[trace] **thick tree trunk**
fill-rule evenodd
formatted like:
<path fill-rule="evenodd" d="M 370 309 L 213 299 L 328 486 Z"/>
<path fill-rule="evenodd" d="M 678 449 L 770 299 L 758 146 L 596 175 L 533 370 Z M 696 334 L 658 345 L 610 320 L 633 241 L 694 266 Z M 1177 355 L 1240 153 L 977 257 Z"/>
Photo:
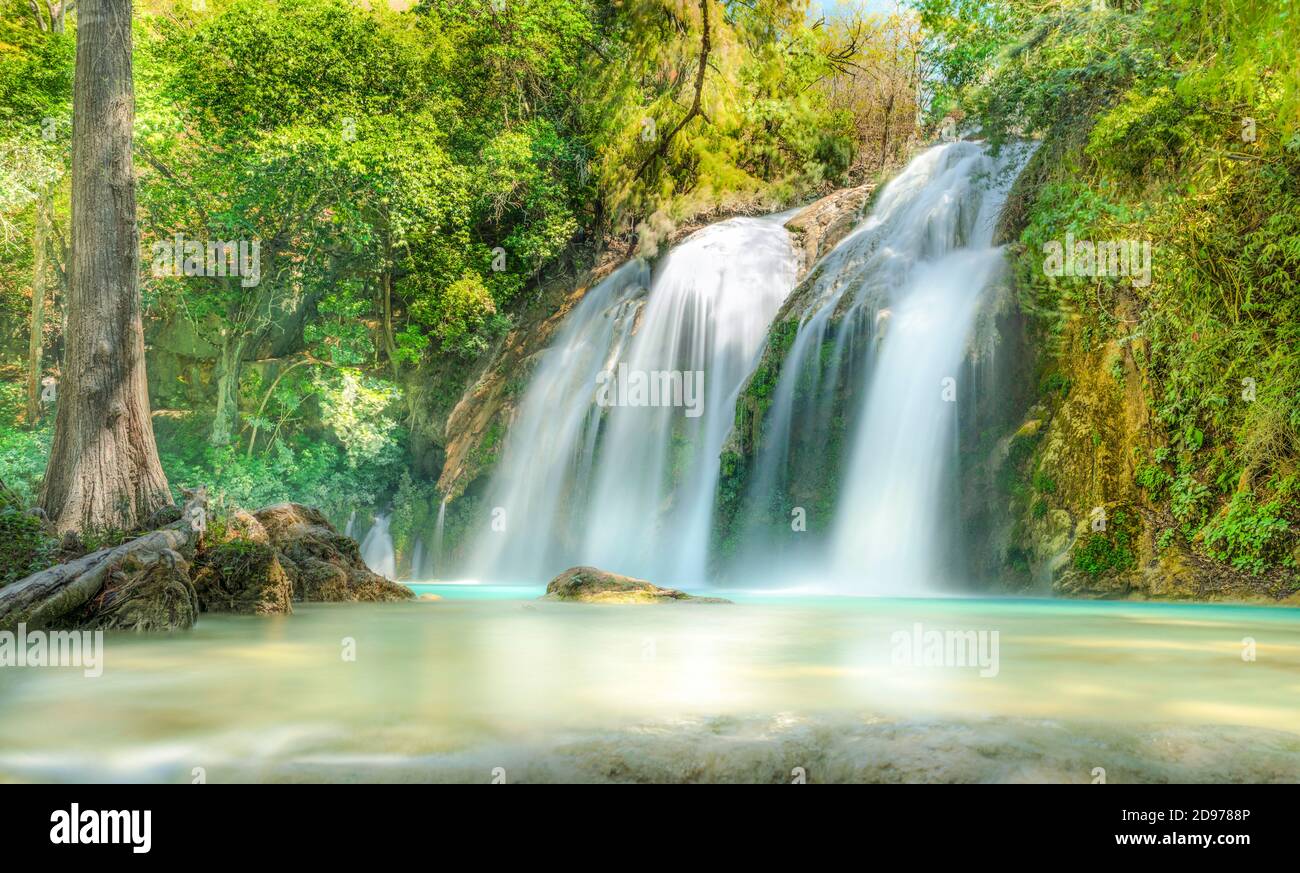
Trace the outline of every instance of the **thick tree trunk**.
<path fill-rule="evenodd" d="M 134 104 L 131 50 L 131 0 L 86 0 L 79 11 L 74 92 L 71 249 L 64 378 L 60 388 L 53 446 L 40 501 L 58 531 L 135 527 L 172 498 L 158 458 L 148 402 L 138 280 L 138 238 L 132 144 Z"/>
<path fill-rule="evenodd" d="M 49 197 L 43 196 L 37 201 L 33 251 L 33 274 L 27 381 L 26 416 L 29 425 L 34 426 L 42 416 L 41 389 L 40 385 L 43 353 L 43 331 L 49 267 L 47 257 L 49 243 L 52 203 Z"/>

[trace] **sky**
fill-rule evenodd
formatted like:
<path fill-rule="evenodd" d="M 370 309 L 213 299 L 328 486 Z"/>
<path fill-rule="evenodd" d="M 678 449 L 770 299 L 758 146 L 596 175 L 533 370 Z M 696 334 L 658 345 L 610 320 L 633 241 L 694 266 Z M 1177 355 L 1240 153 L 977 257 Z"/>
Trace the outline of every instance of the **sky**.
<path fill-rule="evenodd" d="M 811 0 L 810 7 L 810 12 L 815 17 L 823 16 L 830 18 L 835 16 L 837 7 L 844 6 L 859 6 L 870 13 L 888 13 L 894 11 L 896 5 L 906 5 L 905 0 L 882 0 Z"/>

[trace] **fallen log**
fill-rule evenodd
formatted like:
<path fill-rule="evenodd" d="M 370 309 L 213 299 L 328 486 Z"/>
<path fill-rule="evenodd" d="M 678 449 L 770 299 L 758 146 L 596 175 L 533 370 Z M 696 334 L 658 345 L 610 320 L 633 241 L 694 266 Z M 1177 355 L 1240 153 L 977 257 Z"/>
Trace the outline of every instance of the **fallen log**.
<path fill-rule="evenodd" d="M 187 570 L 206 525 L 206 488 L 186 493 L 179 520 L 116 546 L 105 548 L 46 569 L 0 589 L 0 630 L 11 630 L 24 623 L 31 630 L 66 627 L 152 631 L 191 628 L 198 613 L 198 601 Z"/>

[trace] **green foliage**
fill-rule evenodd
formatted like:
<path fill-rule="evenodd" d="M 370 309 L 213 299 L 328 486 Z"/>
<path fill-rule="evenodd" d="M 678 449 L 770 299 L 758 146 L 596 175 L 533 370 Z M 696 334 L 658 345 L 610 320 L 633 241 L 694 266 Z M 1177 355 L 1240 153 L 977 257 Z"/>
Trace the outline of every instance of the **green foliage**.
<path fill-rule="evenodd" d="M 52 436 L 52 427 L 48 424 L 34 431 L 16 428 L 11 425 L 0 425 L 0 479 L 13 491 L 24 506 L 31 506 L 35 504 L 44 473 Z"/>
<path fill-rule="evenodd" d="M 1282 507 L 1279 499 L 1258 506 L 1251 492 L 1236 492 L 1225 510 L 1206 526 L 1203 533 L 1205 545 L 1211 555 L 1234 566 L 1257 574 L 1272 566 L 1286 562 L 1289 557 L 1287 547 L 1293 540 L 1290 523 L 1280 515 Z"/>
<path fill-rule="evenodd" d="M 498 316 L 496 305 L 478 273 L 470 273 L 448 287 L 436 305 L 435 312 L 427 318 L 433 326 L 433 333 L 439 342 L 443 351 L 454 356 L 470 358 L 483 351 L 492 337 L 499 334 L 505 325 Z"/>
<path fill-rule="evenodd" d="M 1300 125 L 1300 71 L 1291 48 L 1300 36 L 1300 19 L 1290 3 L 1226 0 L 1214 4 L 1169 0 L 1097 10 L 1088 3 L 976 2 L 922 2 L 926 15 L 949 15 L 939 34 L 978 30 L 978 38 L 940 55 L 954 71 L 975 60 L 977 68 L 957 78 L 956 97 L 995 144 L 1031 135 L 1043 138 L 1019 193 L 1015 271 L 1022 309 L 1030 314 L 1047 361 L 1041 395 L 1058 394 L 1085 356 L 1115 338 L 1129 344 L 1153 418 L 1153 443 L 1168 446 L 1137 465 L 1135 479 L 1152 503 L 1173 515 L 1182 536 L 1217 558 L 1257 572 L 1285 562 L 1284 534 L 1300 517 L 1300 501 L 1280 484 L 1295 479 L 1300 459 L 1300 153 L 1288 147 Z M 1152 245 L 1152 280 L 1148 286 L 1120 277 L 1051 276 L 1044 268 L 1044 246 L 1068 237 L 1078 240 L 1136 240 Z"/>
<path fill-rule="evenodd" d="M 1073 548 L 1073 563 L 1075 568 L 1094 578 L 1109 577 L 1131 569 L 1136 565 L 1136 557 L 1133 550 L 1133 533 L 1129 514 L 1124 510 L 1112 512 L 1105 531 L 1092 531 L 1078 541 Z"/>
<path fill-rule="evenodd" d="M 24 578 L 53 564 L 59 543 L 43 533 L 41 519 L 0 498 L 0 587 Z"/>
<path fill-rule="evenodd" d="M 183 428 L 160 438 L 160 454 L 165 472 L 178 498 L 181 488 L 207 484 L 215 514 L 231 507 L 259 508 L 276 502 L 293 501 L 319 507 L 340 529 L 355 508 L 375 505 L 395 485 L 400 473 L 402 456 L 393 444 L 374 458 L 351 459 L 346 450 L 330 443 L 302 438 L 289 442 L 277 442 L 271 451 L 250 457 L 234 447 L 214 448 Z"/>
<path fill-rule="evenodd" d="M 367 465 L 394 466 L 400 463 L 399 432 L 396 420 L 385 414 L 388 407 L 398 399 L 400 393 L 388 383 L 351 369 L 323 370 L 315 379 L 320 408 L 320 423 L 331 429 L 334 438 L 342 445 L 350 467 Z"/>
<path fill-rule="evenodd" d="M 977 82 L 998 53 L 1016 38 L 1026 24 L 1028 10 L 1020 3 L 991 3 L 978 0 L 916 0 L 914 5 L 926 30 L 932 35 L 927 57 L 936 67 L 938 84 L 934 100 L 930 109 L 932 119 L 944 117 L 958 100 L 962 91 Z"/>

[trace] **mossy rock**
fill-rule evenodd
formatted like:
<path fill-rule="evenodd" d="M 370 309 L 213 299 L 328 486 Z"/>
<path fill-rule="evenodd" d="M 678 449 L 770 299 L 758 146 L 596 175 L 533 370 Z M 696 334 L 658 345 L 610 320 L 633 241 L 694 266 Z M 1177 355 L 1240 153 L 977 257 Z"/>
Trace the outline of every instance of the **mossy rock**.
<path fill-rule="evenodd" d="M 1121 596 L 1127 594 L 1134 584 L 1129 574 L 1138 567 L 1142 526 L 1141 516 L 1130 507 L 1112 504 L 1098 507 L 1089 515 L 1079 520 L 1067 570 L 1057 582 L 1058 591 L 1082 595 Z"/>
<path fill-rule="evenodd" d="M 194 585 L 203 611 L 263 615 L 292 613 L 291 601 L 293 588 L 275 550 L 269 543 L 243 539 L 236 539 L 203 550 L 195 562 Z"/>
<path fill-rule="evenodd" d="M 282 503 L 260 509 L 252 516 L 266 535 L 292 587 L 293 597 L 300 600 L 314 601 L 375 602 L 413 599 L 412 589 L 373 573 L 361 558 L 359 546 L 355 540 L 337 532 L 320 510 L 294 503 Z"/>

